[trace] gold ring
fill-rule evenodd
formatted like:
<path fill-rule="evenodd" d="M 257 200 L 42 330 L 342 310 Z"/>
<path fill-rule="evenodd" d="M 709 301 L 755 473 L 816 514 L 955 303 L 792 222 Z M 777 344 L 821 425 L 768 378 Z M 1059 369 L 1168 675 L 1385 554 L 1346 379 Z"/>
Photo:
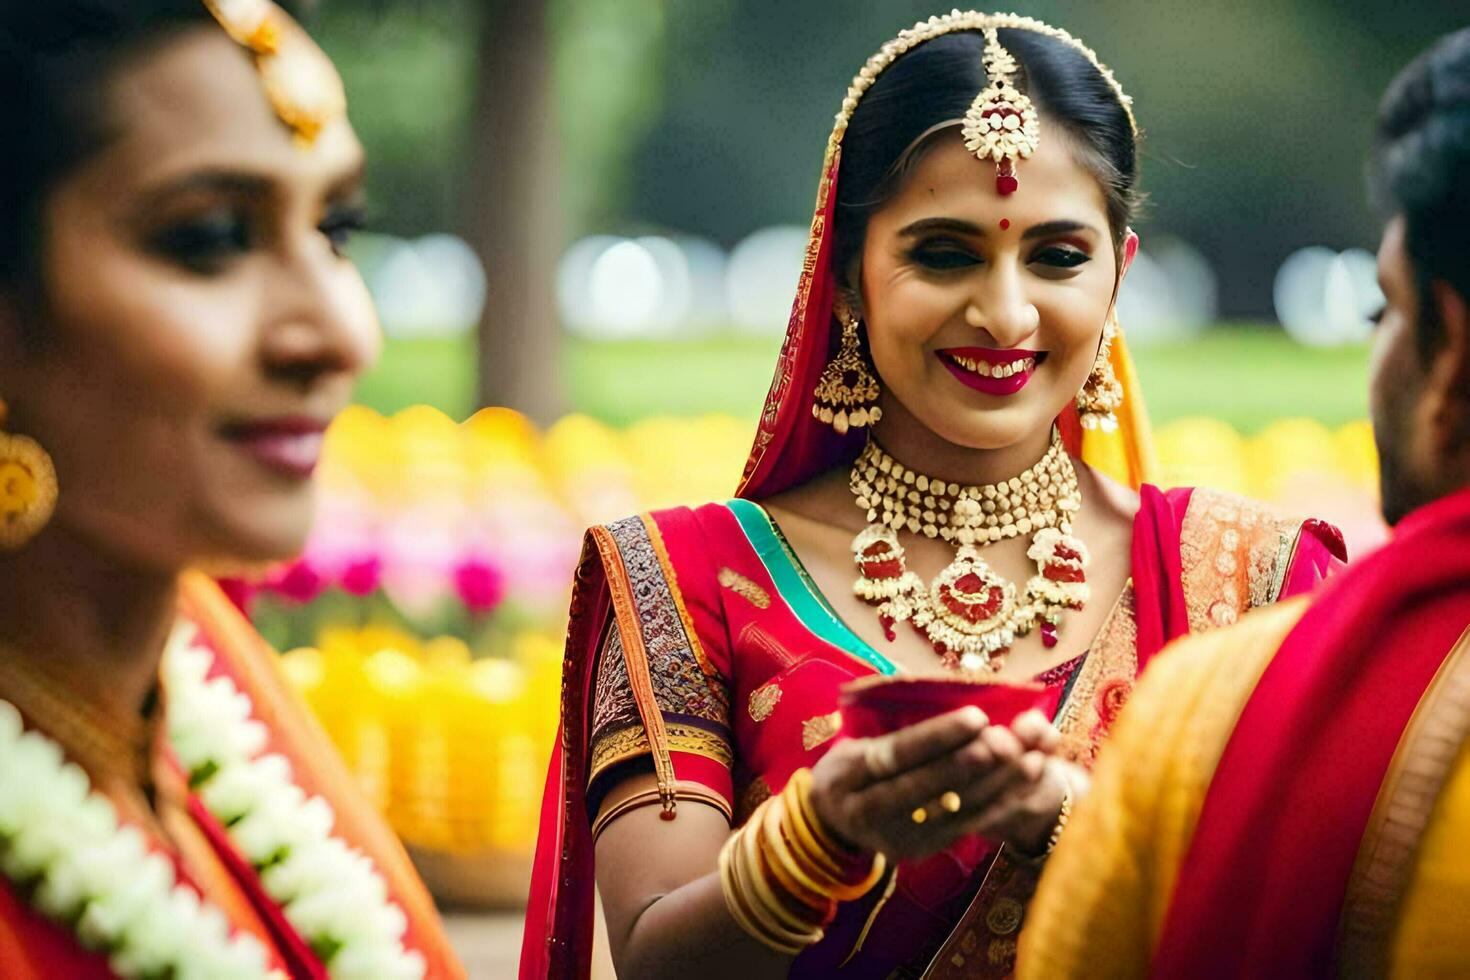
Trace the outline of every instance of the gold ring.
<path fill-rule="evenodd" d="M 875 782 L 889 778 L 899 770 L 893 746 L 890 740 L 882 738 L 870 740 L 864 749 L 864 762 L 870 776 Z"/>
<path fill-rule="evenodd" d="M 947 791 L 940 797 L 939 802 L 942 809 L 951 814 L 958 813 L 962 807 L 962 800 L 958 793 L 951 791 Z"/>
<path fill-rule="evenodd" d="M 927 808 L 921 807 L 916 809 L 910 814 L 910 818 L 914 824 L 922 824 L 926 822 L 928 818 Z"/>

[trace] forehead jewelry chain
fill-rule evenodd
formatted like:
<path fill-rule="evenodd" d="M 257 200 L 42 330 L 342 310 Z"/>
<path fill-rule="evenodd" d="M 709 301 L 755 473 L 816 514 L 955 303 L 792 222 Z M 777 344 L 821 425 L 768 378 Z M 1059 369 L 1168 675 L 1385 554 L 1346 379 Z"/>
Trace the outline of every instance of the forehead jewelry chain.
<path fill-rule="evenodd" d="M 907 620 L 928 640 L 947 667 L 968 671 L 999 670 L 1011 645 L 1039 627 L 1045 646 L 1055 647 L 1064 611 L 1082 609 L 1090 596 L 1085 573 L 1089 558 L 1085 545 L 1072 534 L 1072 522 L 1082 502 L 1075 469 L 1055 430 L 1049 450 L 1037 464 L 1018 476 L 993 485 L 967 486 L 936 479 L 904 467 L 871 438 L 850 472 L 850 488 L 869 525 L 853 540 L 854 561 L 859 571 L 853 593 L 876 608 L 887 639 L 894 641 L 896 625 Z M 956 558 L 929 584 L 907 569 L 901 531 L 956 544 Z M 1031 535 L 1027 554 L 1037 568 L 1021 592 L 983 560 L 981 549 L 994 542 Z"/>
<path fill-rule="evenodd" d="M 288 14 L 270 0 L 203 0 L 206 7 L 229 36 L 252 54 L 268 99 L 279 118 L 291 129 L 299 144 L 310 148 L 329 124 L 347 115 L 347 102 L 342 80 L 329 58 Z"/>
<path fill-rule="evenodd" d="M 997 166 L 996 190 L 1003 196 L 1014 193 L 1020 184 L 1014 172 L 1016 162 L 1033 154 L 1039 145 L 1040 125 L 1037 111 L 1030 98 L 1015 87 L 1013 79 L 1018 66 L 1014 58 L 1000 43 L 996 29 L 992 27 L 982 31 L 986 41 L 983 62 L 990 83 L 976 98 L 964 118 L 961 131 L 966 147 L 982 160 L 994 160 Z"/>

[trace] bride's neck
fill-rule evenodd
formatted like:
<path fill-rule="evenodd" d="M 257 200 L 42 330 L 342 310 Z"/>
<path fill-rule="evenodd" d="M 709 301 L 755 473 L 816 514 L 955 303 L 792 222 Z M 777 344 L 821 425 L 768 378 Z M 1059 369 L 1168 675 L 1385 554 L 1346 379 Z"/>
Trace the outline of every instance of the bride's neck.
<path fill-rule="evenodd" d="M 886 407 L 882 419 L 873 430 L 873 435 L 885 451 L 904 466 L 928 477 L 968 485 L 986 485 L 1000 482 L 1019 475 L 1042 459 L 1051 443 L 1051 426 L 1045 427 L 1011 445 L 994 449 L 977 449 L 958 445 L 943 438 L 906 411 L 889 411 Z"/>
<path fill-rule="evenodd" d="M 0 553 L 0 639 L 10 655 L 31 658 L 51 675 L 66 678 L 69 687 L 92 703 L 129 716 L 140 710 L 157 679 L 159 663 L 176 615 L 177 574 L 146 569 L 100 552 L 95 546 L 53 524 L 19 553 Z"/>

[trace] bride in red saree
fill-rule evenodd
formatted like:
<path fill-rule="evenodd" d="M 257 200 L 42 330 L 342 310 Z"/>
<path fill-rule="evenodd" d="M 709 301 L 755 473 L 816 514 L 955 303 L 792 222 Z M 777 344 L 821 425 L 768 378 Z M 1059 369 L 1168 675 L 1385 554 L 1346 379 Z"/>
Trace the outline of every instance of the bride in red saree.
<path fill-rule="evenodd" d="M 854 81 L 827 146 L 805 265 L 765 411 L 735 500 L 634 516 L 590 531 L 575 583 L 565 665 L 560 737 L 548 778 L 521 964 L 522 979 L 588 975 L 596 874 L 617 968 L 631 976 L 1007 976 L 1034 883 L 1110 724 L 1149 658 L 1174 637 L 1231 623 L 1245 610 L 1309 588 L 1344 559 L 1340 537 L 1325 524 L 1280 518 L 1256 503 L 1211 491 L 1151 487 L 1147 419 L 1112 304 L 1138 242 L 1128 225 L 1136 192 L 1136 135 L 1130 100 L 1092 52 L 1064 32 L 1025 18 L 957 13 L 919 24 L 882 48 Z M 1040 686 L 1048 717 L 1023 716 L 1007 727 L 959 713 L 872 738 L 843 736 L 838 691 L 861 678 L 953 676 L 952 672 Z"/>

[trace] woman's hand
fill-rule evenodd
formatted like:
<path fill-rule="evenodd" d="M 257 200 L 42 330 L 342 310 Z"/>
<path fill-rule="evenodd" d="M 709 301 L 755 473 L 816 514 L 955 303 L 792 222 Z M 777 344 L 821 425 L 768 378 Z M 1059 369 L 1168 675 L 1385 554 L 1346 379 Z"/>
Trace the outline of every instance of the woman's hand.
<path fill-rule="evenodd" d="M 835 745 L 813 768 L 812 802 L 819 818 L 834 835 L 858 849 L 900 860 L 927 856 L 978 830 L 977 819 L 992 814 L 996 827 L 1008 827 L 1016 820 L 1010 805 L 1035 789 L 1048 770 L 1049 753 L 1055 744 L 1031 722 L 1017 721 L 1026 739 L 1006 727 L 990 726 L 981 710 L 970 706 L 877 738 L 846 740 Z"/>
<path fill-rule="evenodd" d="M 1017 718 L 1010 728 L 1028 754 L 1039 751 L 1046 754 L 1040 777 L 1034 781 L 1017 784 L 966 822 L 973 831 L 993 840 L 1009 844 L 1027 855 L 1040 856 L 1046 851 L 1059 820 L 1064 799 L 1070 798 L 1073 802 L 1085 795 L 1091 780 L 1085 769 L 1053 755 L 1060 744 L 1060 735 L 1040 712 L 1031 711 Z"/>

